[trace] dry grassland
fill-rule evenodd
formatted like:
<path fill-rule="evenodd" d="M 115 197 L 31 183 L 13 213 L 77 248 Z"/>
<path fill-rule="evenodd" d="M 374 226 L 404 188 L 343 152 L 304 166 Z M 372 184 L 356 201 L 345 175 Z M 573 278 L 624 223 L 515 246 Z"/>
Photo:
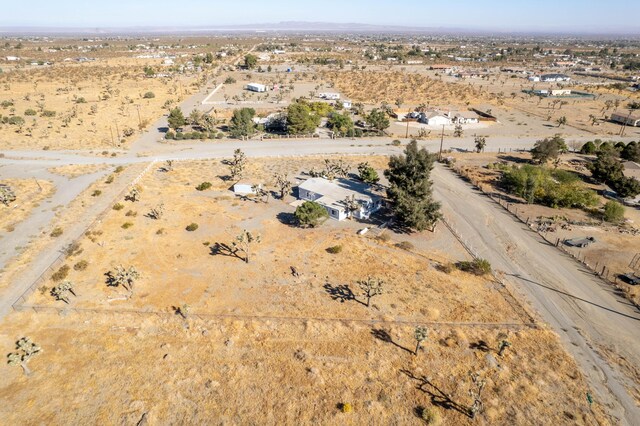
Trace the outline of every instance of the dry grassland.
<path fill-rule="evenodd" d="M 2 116 L 21 116 L 25 122 L 23 126 L 6 124 L 0 125 L 0 149 L 78 149 L 111 148 L 124 145 L 134 139 L 141 123 L 144 129 L 167 109 L 162 108 L 167 100 L 175 102 L 191 93 L 189 77 L 145 78 L 142 71 L 143 65 L 132 65 L 132 60 L 128 65 L 103 63 L 76 65 L 57 65 L 47 68 L 24 70 L 17 70 L 0 75 L 0 101 L 9 101 L 12 105 L 0 109 Z M 151 91 L 156 97 L 145 99 L 144 95 Z M 25 115 L 28 109 L 35 111 L 35 115 Z"/>
<path fill-rule="evenodd" d="M 39 206 L 41 202 L 54 194 L 56 189 L 52 182 L 44 180 L 24 179 L 3 179 L 0 183 L 10 186 L 13 190 L 16 196 L 16 201 L 7 206 L 0 204 L 0 229 L 11 232 L 16 224 L 22 221 L 26 218 Z"/>
<path fill-rule="evenodd" d="M 408 73 L 395 70 L 393 71 L 337 71 L 321 73 L 322 77 L 330 82 L 348 98 L 355 102 L 361 102 L 371 104 L 377 104 L 384 102 L 392 105 L 399 99 L 408 104 L 429 104 L 433 107 L 440 106 L 444 107 L 449 106 L 465 107 L 470 104 L 489 101 L 478 90 L 472 87 L 448 83 L 417 73 Z"/>
<path fill-rule="evenodd" d="M 77 294 L 68 307 L 93 310 L 82 313 L 13 313 L 0 332 L 0 347 L 10 349 L 17 338 L 27 334 L 45 349 L 28 364 L 33 373 L 25 377 L 19 368 L 6 366 L 0 380 L 0 395 L 8 422 L 47 423 L 137 423 L 145 414 L 149 423 L 210 423 L 212 418 L 226 424 L 405 424 L 418 422 L 418 406 L 437 412 L 445 424 L 471 424 L 467 416 L 456 410 L 443 408 L 436 386 L 463 407 L 471 404 L 469 371 L 480 372 L 487 381 L 483 396 L 485 410 L 480 421 L 492 424 L 523 424 L 537 418 L 553 424 L 607 424 L 611 421 L 597 404 L 591 412 L 585 400 L 586 384 L 574 361 L 562 350 L 555 334 L 523 325 L 530 320 L 524 310 L 501 292 L 490 279 L 439 270 L 443 262 L 454 261 L 428 249 L 401 250 L 392 244 L 405 237 L 393 234 L 389 242 L 354 234 L 363 224 L 331 221 L 316 229 L 300 229 L 287 223 L 294 208 L 277 199 L 266 203 L 237 198 L 225 190 L 230 184 L 217 178 L 227 173 L 221 162 L 179 162 L 171 172 L 150 171 L 141 182 L 142 194 L 139 203 L 120 201 L 125 208 L 113 211 L 81 241 L 82 253 L 67 260 L 69 265 L 84 259 L 89 267 L 69 273 Z M 318 159 L 251 160 L 244 181 L 267 183 L 273 171 L 285 171 L 296 177 L 303 163 L 307 169 L 322 161 Z M 215 254 L 215 243 L 229 244 L 241 228 L 262 234 L 249 264 L 232 255 Z M 136 266 L 142 275 L 131 292 L 106 286 L 103 274 L 118 264 Z M 367 308 L 355 282 L 369 275 L 385 279 L 385 292 Z M 412 356 L 414 324 L 427 324 L 430 334 L 418 356 Z M 44 290 L 33 294 L 28 303 L 49 307 L 66 308 Z M 505 332 L 512 345 L 501 358 L 497 355 L 498 333 Z M 161 202 L 167 211 L 159 221 L 143 216 Z M 172 307 L 190 304 L 187 320 L 173 314 Z M 195 186 L 206 179 L 214 185 L 209 191 L 195 191 Z M 336 406 L 350 402 L 354 411 L 343 414 Z M 340 254 L 328 254 L 326 248 L 337 245 L 344 247 Z M 381 156 L 368 159 L 378 168 L 386 161 Z M 339 297 L 350 287 L 357 299 Z M 193 233 L 184 229 L 191 221 L 200 225 Z M 292 276 L 290 266 L 295 266 L 301 276 Z M 148 313 L 120 313 L 131 310 Z M 356 165 L 359 158 L 348 157 Z"/>

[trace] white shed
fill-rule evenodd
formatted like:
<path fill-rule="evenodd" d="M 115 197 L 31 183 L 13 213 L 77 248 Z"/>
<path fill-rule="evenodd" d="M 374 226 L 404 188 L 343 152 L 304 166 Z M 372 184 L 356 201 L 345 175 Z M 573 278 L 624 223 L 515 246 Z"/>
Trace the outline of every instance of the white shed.
<path fill-rule="evenodd" d="M 248 83 L 246 87 L 247 90 L 255 92 L 265 92 L 267 91 L 267 87 L 264 85 L 256 83 Z"/>
<path fill-rule="evenodd" d="M 251 183 L 243 183 L 239 182 L 239 183 L 234 184 L 233 189 L 234 193 L 239 194 L 255 194 L 255 192 Z"/>

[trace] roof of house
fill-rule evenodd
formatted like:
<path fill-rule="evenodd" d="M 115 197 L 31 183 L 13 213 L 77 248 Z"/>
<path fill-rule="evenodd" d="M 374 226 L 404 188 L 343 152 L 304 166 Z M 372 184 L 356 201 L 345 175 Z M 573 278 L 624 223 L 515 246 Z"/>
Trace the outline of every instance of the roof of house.
<path fill-rule="evenodd" d="M 623 119 L 629 119 L 634 121 L 639 120 L 640 120 L 640 113 L 633 113 L 631 114 L 623 112 L 614 112 L 612 115 L 612 119 L 615 115 L 615 117 Z"/>
<path fill-rule="evenodd" d="M 433 111 L 425 114 L 425 116 L 428 120 L 429 119 L 437 117 L 442 117 L 448 119 L 450 118 L 445 113 L 438 111 Z"/>
<path fill-rule="evenodd" d="M 343 201 L 348 197 L 355 197 L 356 201 L 371 202 L 380 197 L 375 194 L 367 184 L 347 179 L 337 179 L 332 181 L 322 178 L 310 178 L 298 186 L 300 188 L 323 196 L 317 200 L 320 204 L 334 206 L 342 208 L 344 207 Z"/>
<path fill-rule="evenodd" d="M 476 112 L 472 111 L 459 111 L 454 114 L 454 116 L 459 117 L 466 119 L 477 119 L 480 117 L 479 116 Z"/>
<path fill-rule="evenodd" d="M 637 179 L 640 179 L 640 165 L 637 163 L 631 161 L 627 161 L 623 163 L 624 167 L 624 168 L 623 172 L 626 177 L 633 177 Z"/>

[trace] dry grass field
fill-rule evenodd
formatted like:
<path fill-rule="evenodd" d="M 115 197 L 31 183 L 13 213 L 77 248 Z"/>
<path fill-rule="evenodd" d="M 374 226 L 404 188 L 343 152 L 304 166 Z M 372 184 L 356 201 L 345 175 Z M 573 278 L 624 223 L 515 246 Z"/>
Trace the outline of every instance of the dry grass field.
<path fill-rule="evenodd" d="M 0 228 L 8 232 L 12 230 L 15 225 L 23 220 L 30 215 L 32 211 L 38 207 L 42 201 L 50 197 L 55 191 L 55 187 L 50 181 L 29 179 L 2 179 L 0 183 L 10 186 L 16 195 L 16 201 L 7 206 L 0 204 Z"/>
<path fill-rule="evenodd" d="M 146 64 L 138 60 L 113 60 L 113 65 L 108 61 L 80 65 L 64 64 L 34 69 L 20 69 L 0 74 L 0 115 L 8 117 L 19 117 L 25 120 L 23 124 L 0 124 L 0 149 L 96 149 L 122 147 L 135 138 L 140 127 L 145 128 L 166 111 L 165 102 L 174 104 L 191 93 L 194 77 L 184 76 L 149 78 L 144 77 L 143 69 Z M 153 93 L 154 97 L 145 99 L 147 92 Z"/>
<path fill-rule="evenodd" d="M 76 294 L 67 305 L 48 294 L 53 281 L 32 295 L 27 303 L 41 310 L 12 313 L 0 333 L 0 347 L 11 349 L 18 338 L 27 335 L 44 348 L 29 364 L 31 375 L 24 375 L 19 367 L 4 366 L 0 381 L 1 414 L 10 423 L 136 423 L 144 418 L 151 424 L 190 422 L 205 423 L 214 418 L 225 424 L 403 424 L 420 422 L 418 415 L 425 410 L 440 418 L 442 424 L 472 424 L 465 411 L 473 402 L 468 392 L 473 385 L 469 372 L 479 373 L 484 379 L 482 423 L 507 425 L 541 419 L 554 424 L 609 424 L 613 422 L 596 403 L 591 412 L 584 396 L 589 390 L 574 361 L 563 351 L 554 333 L 528 325 L 531 316 L 492 279 L 442 269 L 446 263 L 459 260 L 429 246 L 431 240 L 447 238 L 452 247 L 458 244 L 445 228 L 419 235 L 427 244 L 403 250 L 395 245 L 408 237 L 385 230 L 389 238 L 375 238 L 376 232 L 356 236 L 361 223 L 328 221 L 316 229 L 302 229 L 290 224 L 293 199 L 262 201 L 234 196 L 220 177 L 227 174 L 227 167 L 218 161 L 178 162 L 170 173 L 152 169 L 140 182 L 141 196 L 138 202 L 119 200 L 124 208 L 114 209 L 79 242 L 82 252 L 67 259 Z M 269 185 L 272 172 L 286 172 L 293 180 L 301 171 L 321 165 L 322 158 L 251 160 L 243 181 Z M 229 244 L 242 228 L 261 234 L 261 242 L 254 246 L 249 264 L 217 244 Z M 135 266 L 141 274 L 132 291 L 106 286 L 104 274 L 118 265 Z M 385 280 L 384 292 L 367 307 L 356 282 L 370 275 Z M 415 347 L 414 326 L 426 324 L 429 336 L 416 357 L 412 353 Z M 512 345 L 502 357 L 496 353 L 503 332 Z M 162 202 L 166 213 L 158 220 L 144 216 Z M 366 159 L 380 170 L 387 159 L 373 156 Z M 190 307 L 185 319 L 173 312 L 185 303 Z M 213 183 L 210 190 L 198 191 L 194 187 L 205 180 Z M 326 248 L 341 245 L 341 253 L 328 253 Z M 193 233 L 184 229 L 192 222 L 200 225 Z M 338 406 L 349 403 L 353 411 L 344 413 Z M 364 158 L 346 157 L 353 166 Z M 85 269 L 73 267 L 85 260 Z"/>
<path fill-rule="evenodd" d="M 443 82 L 437 78 L 433 78 L 417 72 L 408 73 L 399 70 L 381 71 L 328 71 L 321 74 L 323 78 L 329 81 L 348 98 L 355 102 L 361 102 L 371 104 L 378 104 L 385 102 L 392 106 L 399 98 L 404 103 L 413 105 L 428 104 L 432 107 L 445 107 L 450 106 L 463 107 L 480 102 L 487 102 L 490 98 L 480 94 L 478 90 L 471 87 Z"/>

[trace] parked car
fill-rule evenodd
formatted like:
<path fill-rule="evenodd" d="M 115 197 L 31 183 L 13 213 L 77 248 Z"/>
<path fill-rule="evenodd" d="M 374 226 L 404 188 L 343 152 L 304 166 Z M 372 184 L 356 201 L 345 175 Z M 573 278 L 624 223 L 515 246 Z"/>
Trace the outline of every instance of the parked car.
<path fill-rule="evenodd" d="M 634 275 L 636 274 L 632 273 L 628 273 L 626 274 L 620 274 L 619 277 L 621 280 L 631 285 L 639 285 L 640 283 L 640 278 Z"/>

